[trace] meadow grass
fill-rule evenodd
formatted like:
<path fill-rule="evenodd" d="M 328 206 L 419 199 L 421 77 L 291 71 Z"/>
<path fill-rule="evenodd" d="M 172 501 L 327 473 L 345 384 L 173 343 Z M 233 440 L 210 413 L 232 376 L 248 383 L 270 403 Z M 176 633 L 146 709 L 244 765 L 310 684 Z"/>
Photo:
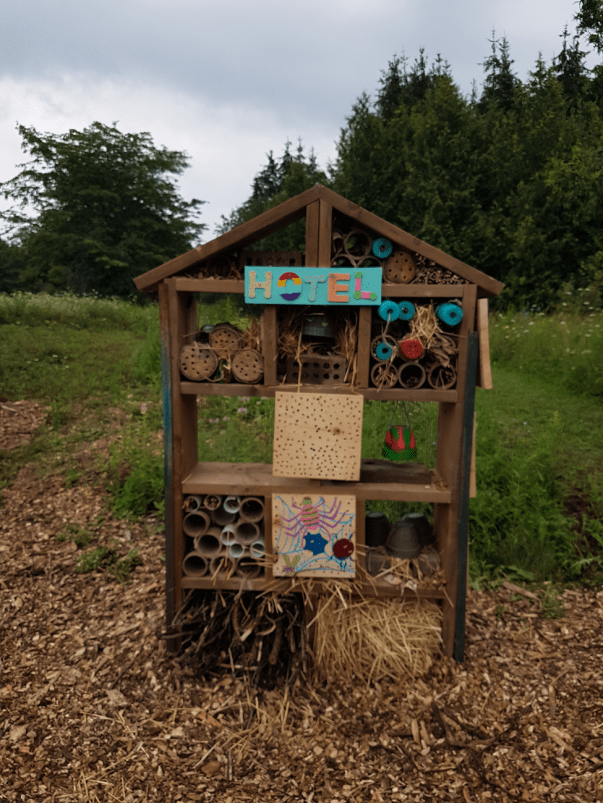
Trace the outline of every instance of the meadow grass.
<path fill-rule="evenodd" d="M 473 579 L 509 576 L 517 580 L 600 581 L 603 574 L 603 416 L 599 387 L 603 339 L 600 313 L 580 316 L 572 312 L 550 316 L 505 314 L 490 317 L 494 391 L 477 391 L 477 498 L 471 502 L 471 574 Z M 66 482 L 75 483 L 83 471 L 73 456 L 81 447 L 111 435 L 110 451 L 97 454 L 97 468 L 106 479 L 115 513 L 124 517 L 163 511 L 163 465 L 159 327 L 157 305 L 143 307 L 122 301 L 22 294 L 0 297 L 0 393 L 7 399 L 30 398 L 51 406 L 49 426 L 40 429 L 28 445 L 3 454 L 0 484 L 9 483 L 20 466 L 32 460 L 53 471 L 60 467 Z M 199 455 L 205 461 L 271 462 L 274 401 L 242 397 L 199 397 Z M 371 458 L 379 457 L 388 425 L 403 421 L 403 410 L 392 403 L 365 403 L 362 454 Z M 410 404 L 406 406 L 419 449 L 419 461 L 435 466 L 437 404 Z M 200 308 L 200 324 L 229 321 L 244 327 L 248 312 L 236 297 L 226 296 Z M 393 520 L 411 510 L 431 511 L 429 506 L 374 501 L 368 509 L 384 509 Z"/>
<path fill-rule="evenodd" d="M 491 357 L 494 365 L 503 365 L 530 376 L 536 375 L 552 383 L 566 388 L 580 395 L 590 395 L 603 399 L 603 312 L 591 311 L 584 316 L 571 310 L 547 317 L 541 313 L 508 313 L 491 317 Z"/>

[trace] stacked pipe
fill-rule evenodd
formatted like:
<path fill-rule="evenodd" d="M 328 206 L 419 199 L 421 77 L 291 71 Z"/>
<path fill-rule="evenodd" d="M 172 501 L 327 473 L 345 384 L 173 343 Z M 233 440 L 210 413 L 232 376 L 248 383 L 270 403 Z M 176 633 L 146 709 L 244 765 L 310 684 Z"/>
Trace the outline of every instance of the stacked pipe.
<path fill-rule="evenodd" d="M 243 579 L 254 579 L 263 574 L 264 544 L 263 524 L 264 516 L 264 500 L 259 497 L 242 497 L 231 495 L 188 495 L 183 502 L 184 517 L 182 525 L 187 544 L 187 549 L 182 566 L 183 572 L 187 577 L 201 578 L 206 577 L 228 579 L 235 577 Z"/>

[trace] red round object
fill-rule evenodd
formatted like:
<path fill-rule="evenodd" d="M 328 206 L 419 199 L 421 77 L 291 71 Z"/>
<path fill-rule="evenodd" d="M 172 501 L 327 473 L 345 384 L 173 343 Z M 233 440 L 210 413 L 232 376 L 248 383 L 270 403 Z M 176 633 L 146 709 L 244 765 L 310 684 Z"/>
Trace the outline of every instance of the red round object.
<path fill-rule="evenodd" d="M 414 338 L 411 338 L 400 341 L 400 350 L 405 357 L 412 360 L 419 359 L 423 353 L 423 347 L 420 341 Z"/>
<path fill-rule="evenodd" d="M 338 559 L 343 559 L 348 557 L 352 554 L 354 550 L 354 546 L 352 542 L 348 539 L 343 538 L 336 541 L 333 547 L 333 552 L 334 556 Z"/>

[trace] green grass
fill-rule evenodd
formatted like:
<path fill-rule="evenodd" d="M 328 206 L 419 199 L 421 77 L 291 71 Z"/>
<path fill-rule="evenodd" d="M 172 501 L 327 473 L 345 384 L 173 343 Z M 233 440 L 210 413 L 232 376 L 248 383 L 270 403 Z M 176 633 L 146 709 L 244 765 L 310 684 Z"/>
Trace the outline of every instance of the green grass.
<path fill-rule="evenodd" d="M 557 386 L 564 387 L 578 395 L 589 395 L 603 399 L 603 313 L 589 310 L 588 315 L 578 315 L 572 310 L 547 317 L 542 314 L 510 313 L 497 316 L 491 326 L 491 356 L 494 365 L 505 366 L 528 376 L 537 376 Z"/>
<path fill-rule="evenodd" d="M 571 310 L 553 315 L 493 315 L 490 323 L 495 390 L 477 392 L 477 498 L 471 502 L 471 574 L 474 584 L 508 576 L 516 582 L 552 583 L 549 590 L 551 615 L 556 611 L 555 590 L 568 582 L 599 583 L 603 580 L 603 378 L 602 314 L 577 315 L 575 303 Z M 0 455 L 0 486 L 10 483 L 21 466 L 35 460 L 44 471 L 62 471 L 67 485 L 77 484 L 90 468 L 107 483 L 115 515 L 134 518 L 163 510 L 163 453 L 158 310 L 155 304 L 144 307 L 125 302 L 67 296 L 0 295 L 0 382 L 5 399 L 31 398 L 51 407 L 48 426 L 40 428 L 28 444 Z M 199 458 L 208 461 L 271 462 L 274 407 L 271 399 L 199 397 Z M 379 457 L 389 424 L 402 422 L 403 412 L 390 403 L 365 403 L 362 454 L 370 458 Z M 75 524 L 61 536 L 75 541 L 82 552 L 78 565 L 82 571 L 99 567 L 123 575 L 114 547 L 92 547 L 95 529 L 81 530 Z M 421 462 L 435 466 L 437 404 L 407 404 Z M 248 312 L 237 299 L 227 296 L 200 307 L 200 323 L 233 322 L 244 328 Z M 368 509 L 383 509 L 393 519 L 416 509 L 431 515 L 431 506 L 372 502 Z M 84 468 L 74 457 L 86 445 L 92 455 L 92 465 Z M 109 452 L 96 453 L 92 444 L 113 437 Z"/>

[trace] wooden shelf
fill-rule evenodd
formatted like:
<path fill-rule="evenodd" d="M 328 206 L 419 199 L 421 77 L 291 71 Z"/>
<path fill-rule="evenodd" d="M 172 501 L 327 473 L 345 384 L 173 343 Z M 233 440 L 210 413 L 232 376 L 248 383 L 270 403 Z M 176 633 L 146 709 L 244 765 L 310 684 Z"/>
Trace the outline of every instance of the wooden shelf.
<path fill-rule="evenodd" d="M 244 280 L 204 278 L 200 279 L 194 278 L 177 277 L 175 280 L 175 287 L 178 292 L 200 292 L 223 293 L 235 293 L 244 294 Z"/>
<path fill-rule="evenodd" d="M 405 297 L 462 298 L 466 285 L 462 284 L 439 285 L 429 284 L 402 284 L 382 283 L 382 298 Z M 231 279 L 199 278 L 175 277 L 176 291 L 181 292 L 237 293 L 244 294 L 244 280 Z"/>
<path fill-rule="evenodd" d="M 180 381 L 180 392 L 184 395 L 229 396 L 239 396 L 273 398 L 276 391 L 291 392 L 298 392 L 298 384 L 283 384 L 271 386 L 259 385 L 249 385 L 233 383 L 223 384 L 203 382 Z M 362 395 L 365 399 L 383 401 L 392 401 L 442 402 L 457 403 L 457 390 L 447 390 L 443 391 L 431 389 L 409 390 L 401 388 L 396 388 L 389 390 L 378 390 L 374 388 L 360 388 L 354 387 L 354 395 Z M 314 393 L 349 394 L 351 390 L 349 385 L 313 385 L 301 384 L 301 392 Z"/>
<path fill-rule="evenodd" d="M 408 482 L 359 482 L 325 481 L 313 479 L 285 478 L 274 477 L 272 473 L 272 464 L 252 463 L 198 463 L 182 483 L 182 494 L 196 494 L 207 493 L 245 495 L 263 495 L 279 493 L 314 494 L 321 492 L 328 494 L 353 494 L 360 500 L 384 500 L 449 504 L 451 500 L 451 490 L 444 487 L 435 471 L 431 471 L 431 481 L 428 485 Z"/>
<path fill-rule="evenodd" d="M 403 284 L 383 283 L 381 289 L 382 299 L 397 297 L 409 298 L 413 297 L 438 298 L 462 298 L 464 293 L 464 289 L 468 285 L 460 284 L 441 285 L 425 284 Z"/>
<path fill-rule="evenodd" d="M 286 593 L 291 591 L 301 593 L 300 582 L 305 579 L 300 577 L 296 580 L 259 578 L 251 580 L 236 578 L 228 580 L 218 578 L 214 581 L 210 578 L 198 578 L 182 576 L 182 587 L 188 589 L 217 589 L 237 591 L 273 591 L 277 593 Z M 409 599 L 445 599 L 446 595 L 444 590 L 432 588 L 418 588 L 414 591 L 406 588 L 400 589 L 400 586 L 393 585 L 385 581 L 367 581 L 360 586 L 359 593 L 365 596 L 394 597 Z M 319 592 L 321 583 L 316 578 L 312 578 L 312 593 Z M 329 584 L 325 583 L 326 590 L 330 588 Z"/>

